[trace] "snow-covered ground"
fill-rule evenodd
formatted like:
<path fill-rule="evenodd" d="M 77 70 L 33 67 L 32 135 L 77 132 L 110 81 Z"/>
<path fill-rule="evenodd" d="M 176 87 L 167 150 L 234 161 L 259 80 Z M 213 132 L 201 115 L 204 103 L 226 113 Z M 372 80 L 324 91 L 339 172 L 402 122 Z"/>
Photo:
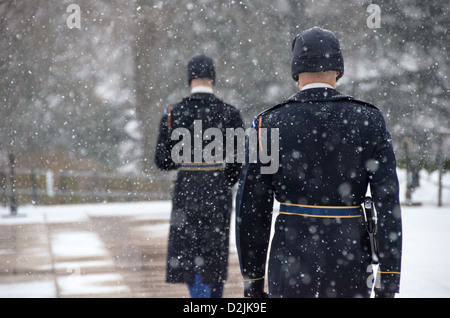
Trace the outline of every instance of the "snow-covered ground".
<path fill-rule="evenodd" d="M 402 210 L 403 222 L 403 250 L 401 292 L 398 297 L 450 297 L 450 172 L 444 176 L 443 207 L 437 207 L 437 174 L 429 174 L 422 172 L 420 181 L 422 186 L 413 193 L 413 201 L 422 203 L 422 205 L 413 207 L 403 206 Z M 13 224 L 43 224 L 81 222 L 92 216 L 124 216 L 129 215 L 135 218 L 169 220 L 170 215 L 171 203 L 167 201 L 155 202 L 103 204 L 92 204 L 68 206 L 28 206 L 20 207 L 18 217 L 8 217 L 8 209 L 0 209 L 0 225 Z M 53 233 L 52 240 L 54 254 L 62 257 L 70 255 L 77 256 L 99 256 L 99 262 L 109 262 L 106 258 L 102 260 L 102 255 L 106 253 L 104 245 L 95 234 L 88 231 L 80 230 L 76 232 L 66 232 Z M 13 283 L 4 281 L 5 276 L 0 275 L 0 297 L 55 297 L 55 285 L 50 282 L 23 282 Z M 80 285 L 86 290 L 80 290 L 79 295 L 84 292 L 95 293 L 98 287 L 95 283 L 95 279 L 110 280 L 114 282 L 120 281 L 120 273 L 113 277 L 105 277 L 91 276 L 82 278 L 93 280 Z M 168 233 L 168 223 L 158 223 L 154 225 L 145 225 L 139 230 L 146 231 L 154 236 L 166 237 Z M 76 286 L 73 280 L 81 277 L 71 274 L 59 282 L 60 287 L 64 293 L 65 286 Z M 405 174 L 400 171 L 399 175 L 402 193 L 401 199 L 404 199 Z M 230 249 L 235 252 L 234 229 L 232 229 L 231 236 Z M 127 288 L 123 285 L 112 284 L 108 287 L 103 284 L 102 288 Z M 68 268 L 68 264 L 60 263 L 53 265 Z M 2 249 L 0 245 L 0 255 L 9 252 Z"/>
<path fill-rule="evenodd" d="M 422 206 L 410 207 L 402 206 L 403 236 L 403 247 L 401 289 L 400 297 L 450 297 L 450 196 L 450 172 L 443 175 L 442 207 L 437 207 L 438 197 L 438 172 L 429 174 L 421 170 L 420 179 L 420 187 L 415 190 L 412 196 L 412 201 L 422 203 Z M 401 201 L 405 198 L 406 173 L 399 171 L 399 178 L 401 186 Z"/>
<path fill-rule="evenodd" d="M 27 298 L 31 297 L 46 298 L 80 296 L 92 297 L 92 295 L 110 295 L 115 298 L 123 295 L 127 298 L 131 294 L 120 273 L 116 271 L 117 267 L 107 245 L 102 239 L 97 231 L 92 231 L 79 225 L 90 224 L 91 217 L 129 217 L 135 220 L 143 221 L 144 225 L 133 228 L 137 232 L 143 232 L 147 240 L 152 237 L 166 237 L 168 233 L 171 205 L 169 201 L 154 201 L 156 202 L 93 204 L 48 206 L 24 206 L 19 208 L 18 216 L 13 217 L 9 216 L 9 210 L 0 208 L 0 230 L 2 225 L 14 225 L 22 228 L 33 225 L 41 232 L 48 232 L 33 235 L 29 233 L 21 235 L 22 239 L 29 242 L 17 244 L 12 243 L 10 248 L 2 249 L 0 243 L 0 298 L 11 297 Z M 33 270 L 37 273 L 58 272 L 49 278 L 43 278 L 41 274 L 25 273 L 26 279 L 23 279 L 23 268 Z M 2 256 L 18 254 L 20 259 L 15 266 L 9 265 L 15 261 L 6 259 L 2 265 Z M 11 282 L 15 274 L 8 275 L 9 268 L 19 267 L 19 278 L 17 282 Z M 151 220 L 166 220 L 167 222 L 150 225 L 145 223 Z M 62 229 L 49 231 L 49 228 L 58 226 Z M 20 265 L 24 259 L 30 264 Z M 37 242 L 31 242 L 27 235 Z M 18 252 L 13 250 L 18 245 Z"/>

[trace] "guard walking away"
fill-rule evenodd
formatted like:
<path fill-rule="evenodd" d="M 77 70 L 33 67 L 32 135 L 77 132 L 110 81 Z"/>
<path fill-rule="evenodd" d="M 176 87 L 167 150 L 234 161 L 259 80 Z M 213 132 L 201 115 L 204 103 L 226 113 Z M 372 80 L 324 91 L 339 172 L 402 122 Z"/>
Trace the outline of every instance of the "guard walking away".
<path fill-rule="evenodd" d="M 378 215 L 379 267 L 379 282 L 375 283 L 375 297 L 392 297 L 399 292 L 400 277 L 402 233 L 398 183 L 393 146 L 382 113 L 375 106 L 342 94 L 334 88 L 337 80 L 344 74 L 344 65 L 339 43 L 333 32 L 316 27 L 299 34 L 293 41 L 292 78 L 299 83 L 300 91 L 285 101 L 261 113 L 255 118 L 254 126 L 261 140 L 260 130 L 277 128 L 279 132 L 279 169 L 273 174 L 261 174 L 261 161 L 252 162 L 246 161 L 240 178 L 236 205 L 237 246 L 246 297 L 263 297 L 267 256 L 270 237 L 271 223 L 274 197 L 280 204 L 280 209 L 274 225 L 268 265 L 268 297 L 369 297 L 372 284 L 371 261 L 368 234 L 366 230 L 361 206 L 369 186 Z M 262 142 L 260 146 L 270 144 Z"/>
<path fill-rule="evenodd" d="M 213 93 L 216 74 L 212 58 L 204 55 L 194 55 L 188 63 L 188 81 L 191 88 L 191 95 L 177 104 L 167 108 L 160 123 L 155 160 L 158 167 L 164 170 L 178 170 L 173 193 L 167 261 L 166 281 L 170 283 L 184 283 L 188 285 L 191 296 L 205 298 L 209 297 L 218 298 L 222 297 L 224 283 L 227 277 L 230 218 L 232 206 L 232 186 L 238 181 L 242 163 L 224 163 L 226 154 L 212 153 L 213 158 L 224 158 L 214 162 L 202 159 L 202 151 L 211 140 L 205 139 L 203 133 L 210 128 L 220 128 L 224 137 L 227 128 L 243 128 L 243 122 L 238 109 L 221 101 Z M 188 153 L 173 147 L 187 142 Z M 191 159 L 180 162 L 171 157 L 173 152 L 182 157 Z M 171 134 L 175 131 L 187 132 L 189 136 L 183 138 L 178 134 Z M 218 147 L 211 152 L 220 151 Z M 182 149 L 186 149 L 185 143 Z"/>

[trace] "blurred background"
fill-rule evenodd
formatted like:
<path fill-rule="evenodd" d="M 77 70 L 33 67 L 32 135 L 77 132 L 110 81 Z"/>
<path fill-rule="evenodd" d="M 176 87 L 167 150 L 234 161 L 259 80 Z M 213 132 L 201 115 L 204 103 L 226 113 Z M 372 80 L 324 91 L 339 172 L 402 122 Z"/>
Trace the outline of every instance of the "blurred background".
<path fill-rule="evenodd" d="M 369 7 L 372 1 L 358 0 L 337 1 L 327 0 L 227 1 L 61 0 L 2 0 L 0 4 L 0 173 L 2 203 L 6 205 L 12 192 L 18 202 L 39 204 L 168 199 L 170 190 L 170 176 L 156 169 L 153 160 L 159 122 L 164 109 L 189 94 L 186 70 L 187 61 L 194 53 L 206 53 L 214 58 L 217 74 L 215 90 L 218 97 L 240 109 L 248 127 L 256 114 L 296 93 L 298 89 L 290 74 L 292 39 L 302 31 L 317 25 L 334 31 L 340 40 L 346 71 L 336 88 L 341 92 L 375 104 L 382 110 L 393 139 L 399 167 L 404 169 L 412 187 L 420 170 L 444 172 L 450 170 L 450 120 L 449 1 L 378 0 L 378 12 Z M 67 9 L 72 4 L 79 6 L 79 12 Z"/>

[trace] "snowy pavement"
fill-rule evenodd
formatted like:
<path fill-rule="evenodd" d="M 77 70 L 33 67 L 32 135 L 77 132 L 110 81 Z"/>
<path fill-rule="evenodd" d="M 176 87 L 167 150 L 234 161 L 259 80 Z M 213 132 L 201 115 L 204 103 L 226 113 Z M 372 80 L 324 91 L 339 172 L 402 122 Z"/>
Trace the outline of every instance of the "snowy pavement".
<path fill-rule="evenodd" d="M 21 207 L 18 216 L 10 217 L 6 209 L 0 210 L 0 297 L 165 297 L 189 297 L 186 286 L 179 284 L 168 284 L 164 283 L 165 273 L 165 259 L 171 202 L 147 202 L 126 204 L 98 204 L 88 205 Z M 225 297 L 239 297 L 243 294 L 236 254 L 230 255 L 230 277 L 225 287 Z"/>
<path fill-rule="evenodd" d="M 24 206 L 19 208 L 19 216 L 10 217 L 8 209 L 0 208 L 0 297 L 149 297 L 156 298 L 189 297 L 187 289 L 184 285 L 165 283 L 165 258 L 171 203 L 167 201 L 154 202 L 95 204 L 59 206 Z M 403 250 L 401 292 L 399 297 L 450 297 L 450 197 L 448 188 L 444 192 L 444 207 L 437 208 L 433 179 L 422 178 L 422 188 L 415 192 L 413 199 L 422 202 L 422 206 L 402 207 L 403 223 Z M 234 239 L 234 226 L 231 231 L 229 278 L 226 284 L 224 297 L 239 297 L 243 295 Z"/>

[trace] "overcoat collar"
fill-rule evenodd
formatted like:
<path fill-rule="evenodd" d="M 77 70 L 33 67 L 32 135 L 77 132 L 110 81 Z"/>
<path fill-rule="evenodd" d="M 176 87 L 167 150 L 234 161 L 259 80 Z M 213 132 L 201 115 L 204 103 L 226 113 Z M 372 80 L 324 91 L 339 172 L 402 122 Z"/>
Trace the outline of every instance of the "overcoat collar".
<path fill-rule="evenodd" d="M 350 97 L 345 95 L 344 95 L 335 89 L 331 88 L 322 87 L 320 88 L 313 88 L 300 91 L 289 98 L 284 103 L 293 101 L 294 102 L 308 102 L 329 101 L 335 100 L 346 99 Z"/>
<path fill-rule="evenodd" d="M 188 99 L 195 99 L 200 100 L 198 99 L 205 100 L 209 100 L 216 99 L 215 95 L 211 93 L 207 93 L 199 92 L 198 93 L 194 93 L 187 97 L 185 98 Z"/>

